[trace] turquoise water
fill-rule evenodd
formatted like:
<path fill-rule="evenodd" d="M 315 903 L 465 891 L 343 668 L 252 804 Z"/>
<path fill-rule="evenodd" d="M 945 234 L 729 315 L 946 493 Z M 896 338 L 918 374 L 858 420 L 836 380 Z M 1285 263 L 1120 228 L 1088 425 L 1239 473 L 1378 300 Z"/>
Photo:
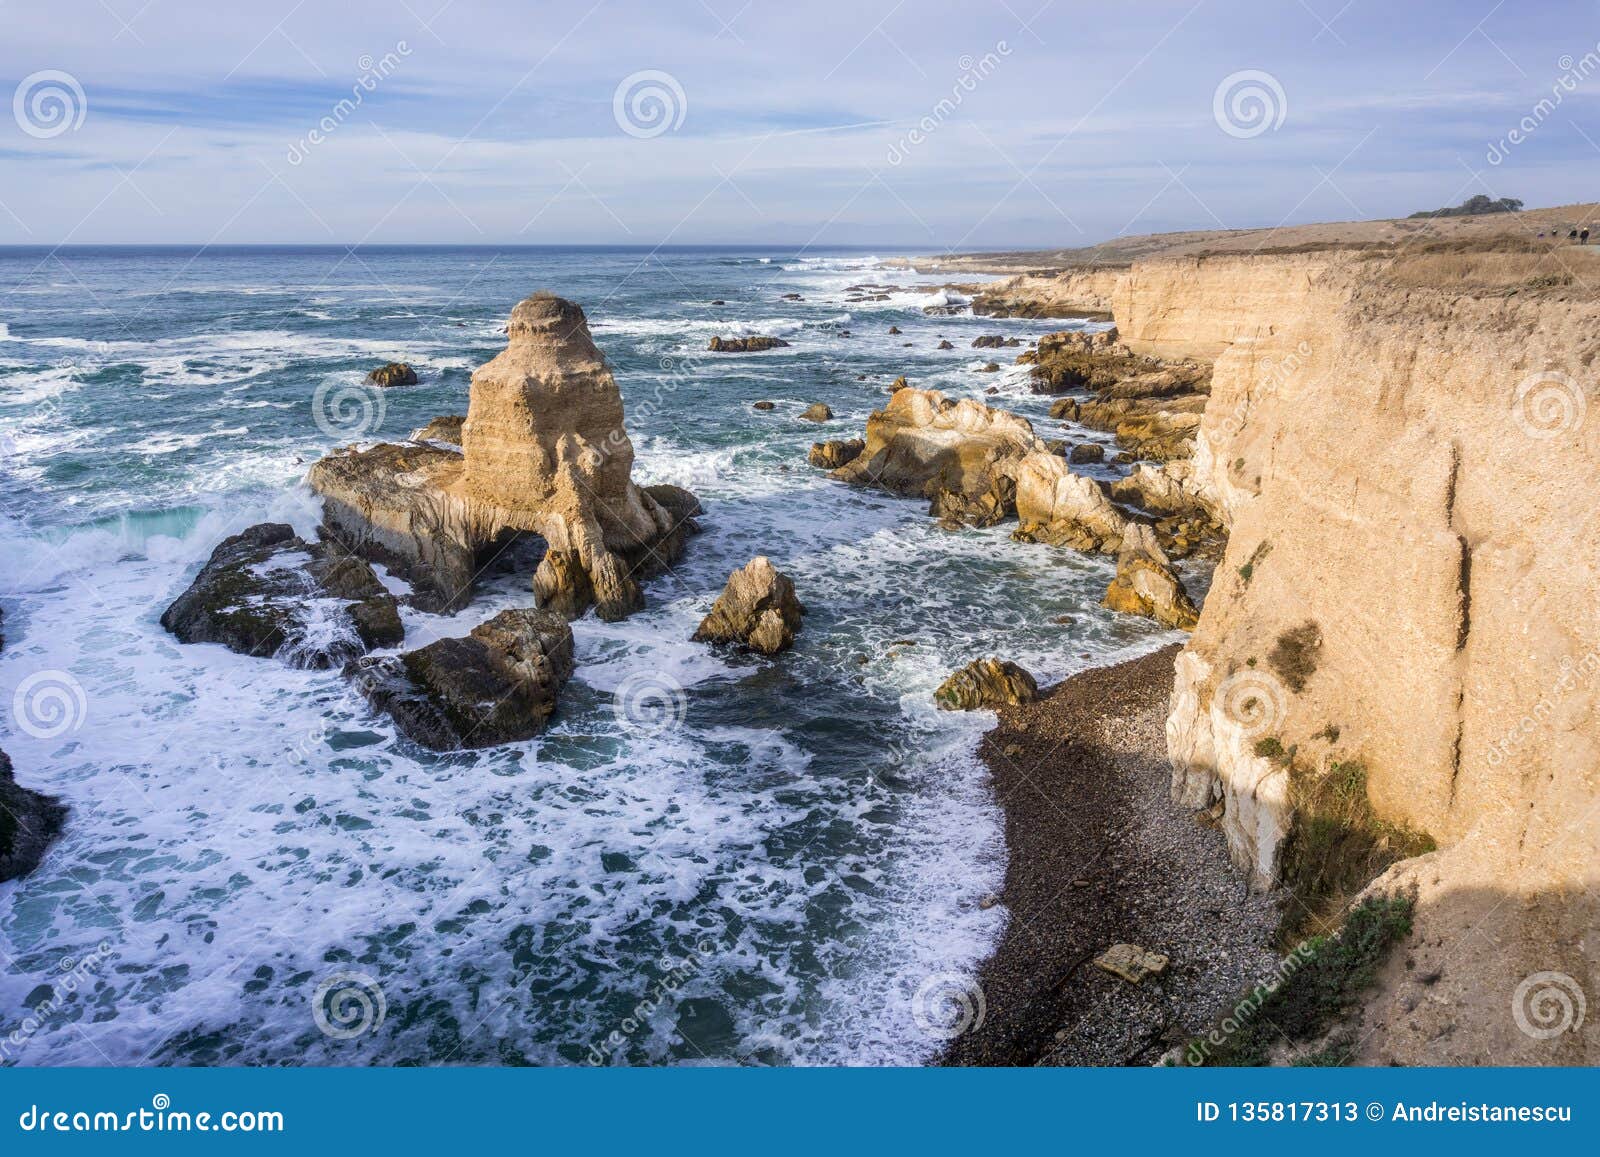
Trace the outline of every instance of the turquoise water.
<path fill-rule="evenodd" d="M 34 876 L 0 887 L 0 1041 L 19 1031 L 0 1064 L 919 1063 L 943 1044 L 928 993 L 963 984 L 998 937 L 1006 911 L 979 903 L 1000 886 L 1005 853 L 996 803 L 972 751 L 987 719 L 936 713 L 929 693 L 950 669 L 985 653 L 1009 656 L 1050 680 L 1165 641 L 1154 625 L 1100 610 L 1109 561 L 1008 540 L 1008 527 L 943 533 L 916 503 L 832 484 L 804 461 L 813 439 L 857 435 L 892 378 L 988 399 L 1030 416 L 1043 436 L 1097 437 L 1050 420 L 1008 352 L 968 348 L 981 332 L 1035 337 L 1064 324 L 924 315 L 933 279 L 886 268 L 871 254 L 741 250 L 0 250 L 0 596 L 8 639 L 0 660 L 0 724 L 21 783 L 62 797 L 72 809 L 66 833 Z M 310 462 L 342 442 L 402 437 L 435 415 L 465 412 L 470 371 L 499 351 L 510 306 L 538 288 L 582 303 L 623 391 L 640 481 L 689 485 L 707 509 L 686 559 L 647 586 L 649 609 L 623 623 L 577 622 L 578 671 L 549 733 L 532 742 L 469 754 L 434 756 L 400 740 L 337 676 L 174 642 L 156 621 L 222 536 L 271 517 L 313 533 L 319 512 L 301 480 Z M 775 661 L 740 659 L 687 641 L 730 570 L 760 552 L 791 574 L 809 611 L 797 648 Z M 318 404 L 389 359 L 410 360 L 423 379 L 339 428 Z M 405 612 L 409 648 L 530 600 L 526 575 L 505 573 L 456 617 Z M 757 356 L 702 356 L 712 334 L 771 333 L 793 345 Z M 846 301 L 862 282 L 891 287 L 885 302 Z M 817 400 L 837 414 L 824 428 L 797 419 Z"/>

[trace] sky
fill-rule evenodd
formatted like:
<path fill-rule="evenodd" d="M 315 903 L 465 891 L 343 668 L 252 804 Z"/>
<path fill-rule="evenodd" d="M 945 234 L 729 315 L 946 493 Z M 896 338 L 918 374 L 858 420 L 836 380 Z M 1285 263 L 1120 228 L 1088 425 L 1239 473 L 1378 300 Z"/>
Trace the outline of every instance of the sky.
<path fill-rule="evenodd" d="M 1397 216 L 1487 193 L 1541 206 L 1600 198 L 1600 4 L 1481 0 L 1417 3 L 1400 0 L 1191 0 L 1088 4 L 1056 0 L 567 0 L 49 0 L 0 0 L 0 96 L 11 95 L 11 117 L 0 116 L 0 244 L 713 244 L 859 245 L 938 249 L 1075 246 L 1125 234 Z"/>

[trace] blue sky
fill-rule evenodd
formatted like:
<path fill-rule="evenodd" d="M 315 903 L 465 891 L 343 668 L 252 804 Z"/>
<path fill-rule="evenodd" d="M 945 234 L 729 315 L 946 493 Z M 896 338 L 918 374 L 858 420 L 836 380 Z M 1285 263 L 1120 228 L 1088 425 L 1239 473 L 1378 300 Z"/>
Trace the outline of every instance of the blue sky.
<path fill-rule="evenodd" d="M 734 0 L 518 2 L 498 0 L 267 0 L 229 4 L 172 0 L 0 0 L 0 95 L 12 95 L 12 117 L 0 116 L 0 243 L 774 243 L 977 248 L 1085 244 L 1119 234 L 1400 215 L 1482 192 L 1542 205 L 1600 198 L 1600 5 L 1583 3 L 1188 0 L 1100 5 L 1036 0 L 788 2 Z"/>

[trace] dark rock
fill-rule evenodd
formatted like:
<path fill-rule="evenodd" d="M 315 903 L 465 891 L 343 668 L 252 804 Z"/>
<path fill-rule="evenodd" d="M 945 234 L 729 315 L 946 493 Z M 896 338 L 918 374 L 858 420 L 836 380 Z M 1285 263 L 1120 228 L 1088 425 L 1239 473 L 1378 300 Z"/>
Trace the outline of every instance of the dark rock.
<path fill-rule="evenodd" d="M 1105 458 L 1105 446 L 1095 443 L 1082 443 L 1073 447 L 1068 457 L 1071 464 L 1083 464 L 1102 463 Z"/>
<path fill-rule="evenodd" d="M 0 883 L 25 876 L 36 868 L 49 846 L 60 833 L 67 814 L 67 808 L 54 798 L 33 791 L 16 784 L 10 758 L 0 750 Z"/>
<path fill-rule="evenodd" d="M 900 335 L 902 332 L 898 326 L 891 325 L 887 331 L 889 335 Z"/>
<path fill-rule="evenodd" d="M 761 400 L 753 403 L 752 409 L 763 411 L 770 411 L 775 409 L 775 402 L 768 400 Z"/>
<path fill-rule="evenodd" d="M 849 439 L 818 442 L 813 444 L 808 455 L 808 461 L 810 465 L 830 470 L 838 468 L 855 459 L 864 450 L 865 442 L 861 439 Z"/>
<path fill-rule="evenodd" d="M 723 338 L 715 335 L 707 346 L 708 352 L 737 353 L 758 352 L 787 346 L 791 343 L 778 338 L 757 335 L 743 338 Z"/>
<path fill-rule="evenodd" d="M 392 362 L 371 371 L 367 376 L 367 382 L 384 388 L 417 384 L 418 377 L 411 364 L 400 362 Z"/>
<path fill-rule="evenodd" d="M 956 347 L 947 339 L 945 340 L 941 340 L 936 348 L 940 350 L 952 350 Z"/>
<path fill-rule="evenodd" d="M 463 638 L 446 638 L 399 656 L 358 659 L 345 668 L 374 707 L 391 715 L 402 734 L 431 750 L 447 751 L 486 747 L 529 739 L 541 732 L 556 709 L 559 692 L 574 671 L 572 628 L 560 614 L 538 608 L 504 611 Z"/>
<path fill-rule="evenodd" d="M 934 693 L 935 702 L 943 710 L 972 710 L 1027 703 L 1037 698 L 1037 684 L 1032 675 L 1014 663 L 994 658 L 983 658 L 970 663 L 947 678 Z"/>
<path fill-rule="evenodd" d="M 369 564 L 332 542 L 306 543 L 286 523 L 257 525 L 220 543 L 188 589 L 165 610 L 160 623 L 184 643 L 217 642 L 237 652 L 260 657 L 279 657 L 298 667 L 323 668 L 339 665 L 371 649 L 398 645 L 404 637 L 395 598 L 380 582 Z"/>

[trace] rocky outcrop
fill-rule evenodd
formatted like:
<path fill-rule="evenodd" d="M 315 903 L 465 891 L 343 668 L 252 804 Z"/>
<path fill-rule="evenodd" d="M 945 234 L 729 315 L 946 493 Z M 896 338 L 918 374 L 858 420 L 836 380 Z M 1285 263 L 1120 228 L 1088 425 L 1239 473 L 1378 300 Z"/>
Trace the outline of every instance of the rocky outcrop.
<path fill-rule="evenodd" d="M 1123 271 L 1115 268 L 1087 268 L 1055 274 L 1025 274 L 997 282 L 972 287 L 976 294 L 972 303 L 972 313 L 982 316 L 1027 318 L 1074 318 L 1097 319 L 1109 317 L 1112 307 L 1112 294 L 1116 281 Z"/>
<path fill-rule="evenodd" d="M 373 648 L 399 645 L 404 635 L 395 600 L 367 563 L 332 542 L 308 543 L 296 536 L 290 525 L 260 524 L 221 542 L 192 583 L 163 613 L 160 624 L 185 643 L 218 643 L 234 651 L 259 657 L 280 657 L 294 665 L 309 668 L 335 667 Z"/>
<path fill-rule="evenodd" d="M 367 383 L 385 388 L 417 384 L 418 377 L 413 367 L 409 363 L 393 362 L 370 371 L 366 379 Z"/>
<path fill-rule="evenodd" d="M 1038 689 L 1034 677 L 1015 663 L 994 658 L 976 660 L 950 675 L 934 692 L 934 699 L 942 710 L 978 710 L 1030 702 L 1038 697 Z"/>
<path fill-rule="evenodd" d="M 385 563 L 413 583 L 415 603 L 428 610 L 454 610 L 468 603 L 480 556 L 520 534 L 535 535 L 549 545 L 532 583 L 541 603 L 558 604 L 576 615 L 592 604 L 601 618 L 620 619 L 643 605 L 638 580 L 670 564 L 681 551 L 684 532 L 667 511 L 631 481 L 633 451 L 624 426 L 620 392 L 579 306 L 542 292 L 519 303 L 510 316 L 507 349 L 473 374 L 469 410 L 461 432 L 461 454 L 432 444 L 384 445 L 332 454 L 313 466 L 308 481 L 324 499 L 325 532 L 363 555 Z"/>
<path fill-rule="evenodd" d="M 776 348 L 786 347 L 790 345 L 787 341 L 774 337 L 758 335 L 740 338 L 725 338 L 718 336 L 712 337 L 707 347 L 708 352 L 729 353 L 739 353 L 760 352 Z"/>
<path fill-rule="evenodd" d="M 1195 359 L 1167 360 L 1136 352 L 1120 340 L 1118 329 L 1096 332 L 1070 331 L 1044 336 L 1037 349 L 1023 354 L 1018 361 L 1032 366 L 1033 389 L 1037 392 L 1089 391 L 1094 397 L 1086 399 L 1065 399 L 1052 405 L 1050 415 L 1116 434 L 1118 444 L 1136 456 L 1164 461 L 1186 459 L 1190 455 L 1210 387 L 1211 368 L 1207 363 Z"/>
<path fill-rule="evenodd" d="M 1014 536 L 1020 541 L 1041 542 L 1092 552 L 1114 553 L 1121 549 L 1130 520 L 1111 502 L 1102 483 L 1072 471 L 1067 460 L 1049 452 L 1034 452 L 1025 457 L 1013 468 L 1016 481 L 1016 507 L 1020 525 Z"/>
<path fill-rule="evenodd" d="M 978 500 L 994 493 L 1022 457 L 1045 449 L 1026 419 L 969 399 L 951 401 L 938 392 L 902 387 L 895 392 L 886 405 L 868 417 L 864 450 L 857 457 L 832 473 L 834 478 L 854 484 L 877 487 L 898 495 L 936 499 L 946 490 L 961 499 Z"/>
<path fill-rule="evenodd" d="M 997 335 L 980 335 L 971 342 L 971 347 L 979 349 L 994 348 L 1000 348 L 1008 346 L 1018 346 L 1022 344 L 1019 338 L 996 334 Z"/>
<path fill-rule="evenodd" d="M 60 835 L 68 810 L 57 799 L 29 790 L 16 783 L 12 763 L 6 752 L 0 751 L 0 883 L 26 876 L 36 868 L 50 845 Z"/>
<path fill-rule="evenodd" d="M 855 459 L 864 450 L 865 442 L 861 439 L 850 439 L 846 440 L 832 440 L 814 443 L 809 451 L 808 460 L 810 465 L 829 470 L 835 470 Z"/>
<path fill-rule="evenodd" d="M 1192 629 L 1198 621 L 1198 612 L 1171 567 L 1147 550 L 1132 549 L 1119 554 L 1117 573 L 1101 603 L 1105 608 L 1121 613 L 1141 615 L 1152 618 L 1163 625 L 1175 629 Z"/>
<path fill-rule="evenodd" d="M 460 447 L 462 440 L 462 430 L 465 420 L 465 416 L 460 415 L 438 416 L 411 433 L 410 440 L 418 442 L 436 442 L 451 446 Z"/>
<path fill-rule="evenodd" d="M 763 556 L 758 556 L 744 567 L 733 572 L 725 587 L 693 635 L 695 641 L 735 644 L 769 655 L 788 649 L 800 628 L 804 609 L 796 596 L 793 582 Z"/>
<path fill-rule="evenodd" d="M 474 629 L 466 638 L 442 638 L 424 647 L 398 656 L 358 659 L 346 669 L 373 707 L 390 715 L 403 735 L 432 750 L 447 751 L 484 747 L 529 739 L 541 732 L 556 709 L 559 692 L 574 670 L 572 630 L 563 616 L 547 610 L 519 609 L 505 611 Z"/>

